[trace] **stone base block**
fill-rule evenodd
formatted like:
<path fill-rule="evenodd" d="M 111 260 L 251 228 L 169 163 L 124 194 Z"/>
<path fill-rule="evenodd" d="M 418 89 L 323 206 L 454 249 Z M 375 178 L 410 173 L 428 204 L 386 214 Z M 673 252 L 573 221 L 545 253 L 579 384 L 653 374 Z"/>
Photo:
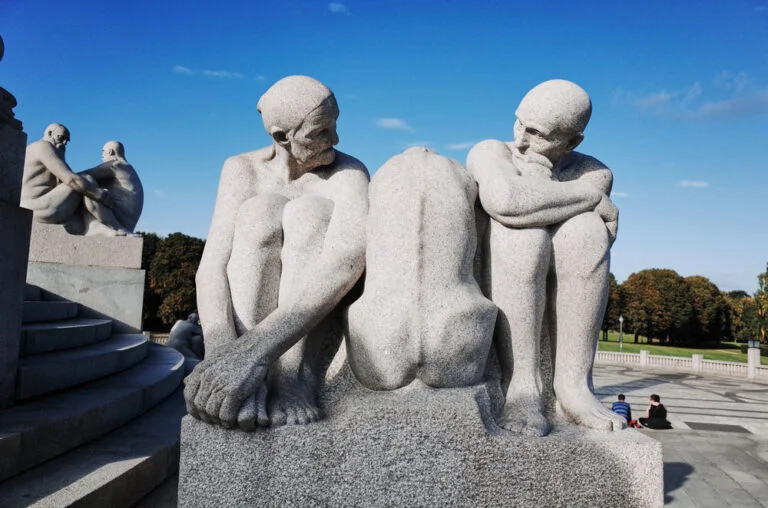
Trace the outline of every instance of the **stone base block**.
<path fill-rule="evenodd" d="M 554 507 L 635 506 L 654 507 L 663 505 L 663 468 L 661 444 L 634 430 L 611 433 L 584 430 L 570 425 L 560 425 L 546 438 L 525 438 L 504 432 L 493 421 L 486 387 L 435 390 L 417 382 L 396 392 L 371 392 L 358 387 L 346 393 L 326 408 L 330 417 L 316 424 L 261 430 L 253 433 L 225 430 L 185 416 L 182 425 L 182 450 L 179 489 L 179 507 L 282 506 L 539 506 Z"/>
<path fill-rule="evenodd" d="M 145 270 L 121 268 L 109 268 L 93 266 L 81 266 L 51 263 L 29 262 L 27 273 L 27 283 L 40 287 L 44 300 L 68 300 L 79 304 L 79 316 L 89 318 L 113 318 L 113 333 L 141 333 L 143 297 Z"/>
<path fill-rule="evenodd" d="M 24 283 L 26 271 L 32 213 L 28 210 L 0 201 L 0 253 L 0 408 L 10 405 L 14 398 L 14 389 L 21 334 L 21 324 L 23 307 Z"/>
<path fill-rule="evenodd" d="M 10 204 L 18 206 L 20 199 L 22 178 L 26 147 L 27 135 L 22 131 L 14 129 L 7 125 L 0 124 L 0 201 Z"/>
<path fill-rule="evenodd" d="M 29 254 L 29 262 L 59 263 L 69 265 L 110 267 L 140 269 L 143 239 L 138 237 L 114 237 L 70 235 L 62 225 L 45 224 L 36 222 L 33 225 Z"/>

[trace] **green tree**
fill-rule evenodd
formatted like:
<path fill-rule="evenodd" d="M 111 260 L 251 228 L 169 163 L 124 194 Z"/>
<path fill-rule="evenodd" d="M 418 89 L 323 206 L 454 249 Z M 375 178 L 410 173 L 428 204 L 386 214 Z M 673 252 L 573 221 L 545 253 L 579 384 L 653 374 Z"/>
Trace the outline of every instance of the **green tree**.
<path fill-rule="evenodd" d="M 621 306 L 621 301 L 618 282 L 617 284 L 614 274 L 610 272 L 609 277 L 609 288 L 608 301 L 602 324 L 603 340 L 608 340 L 608 331 L 612 329 L 617 330 L 619 326 L 619 317 L 622 311 Z"/>
<path fill-rule="evenodd" d="M 755 307 L 755 316 L 752 328 L 753 334 L 753 338 L 759 339 L 761 343 L 766 343 L 767 339 L 766 335 L 768 332 L 768 319 L 767 315 L 768 307 L 768 263 L 767 263 L 765 272 L 758 275 L 758 289 L 753 296 Z"/>
<path fill-rule="evenodd" d="M 162 300 L 157 311 L 157 317 L 166 325 L 171 325 L 177 320 L 185 317 L 192 311 L 196 309 L 196 296 L 195 277 L 200 261 L 205 243 L 203 240 L 179 233 L 173 233 L 160 241 L 150 265 L 149 276 L 151 290 Z"/>
<path fill-rule="evenodd" d="M 140 232 L 143 238 L 142 259 L 142 267 L 145 271 L 143 306 L 142 316 L 144 329 L 156 329 L 163 324 L 158 317 L 158 311 L 163 299 L 151 289 L 150 276 L 152 262 L 159 246 L 163 240 L 155 233 Z"/>
<path fill-rule="evenodd" d="M 702 276 L 692 276 L 684 279 L 689 289 L 693 313 L 684 338 L 685 343 L 689 345 L 718 342 L 728 333 L 728 305 L 719 288 L 707 278 Z"/>
<path fill-rule="evenodd" d="M 633 274 L 620 286 L 624 308 L 625 326 L 628 332 L 634 333 L 636 343 L 638 335 L 645 335 L 649 340 L 657 339 L 675 344 L 681 344 L 693 312 L 689 289 L 684 279 L 673 270 L 663 269 L 648 269 Z"/>
<path fill-rule="evenodd" d="M 752 338 L 752 325 L 756 318 L 756 309 L 754 301 L 750 295 L 743 291 L 732 291 L 725 295 L 728 309 L 730 328 L 730 335 L 732 339 L 738 342 L 746 342 Z"/>

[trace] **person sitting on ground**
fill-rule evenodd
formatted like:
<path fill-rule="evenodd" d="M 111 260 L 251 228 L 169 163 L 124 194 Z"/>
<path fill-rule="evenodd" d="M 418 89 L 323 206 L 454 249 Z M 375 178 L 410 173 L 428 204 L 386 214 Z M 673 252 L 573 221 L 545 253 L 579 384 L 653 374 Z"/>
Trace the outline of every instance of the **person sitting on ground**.
<path fill-rule="evenodd" d="M 618 400 L 612 403 L 611 410 L 616 413 L 625 418 L 628 423 L 632 420 L 631 411 L 631 407 L 629 403 L 625 401 L 625 395 L 620 393 L 617 397 Z"/>
<path fill-rule="evenodd" d="M 650 403 L 646 411 L 646 416 L 639 419 L 641 425 L 649 428 L 661 430 L 662 429 L 671 429 L 672 427 L 669 421 L 667 421 L 667 411 L 663 404 L 660 403 L 660 397 L 656 394 L 652 394 L 650 397 Z"/>

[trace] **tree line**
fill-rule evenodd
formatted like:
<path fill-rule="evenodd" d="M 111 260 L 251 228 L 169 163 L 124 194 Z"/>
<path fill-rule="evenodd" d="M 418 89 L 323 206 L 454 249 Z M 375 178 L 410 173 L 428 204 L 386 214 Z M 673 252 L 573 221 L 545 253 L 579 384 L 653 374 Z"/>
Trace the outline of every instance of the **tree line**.
<path fill-rule="evenodd" d="M 623 317 L 623 331 L 634 336 L 635 343 L 641 335 L 652 341 L 677 346 L 704 347 L 724 341 L 745 342 L 749 340 L 759 340 L 765 344 L 768 325 L 765 312 L 768 307 L 768 264 L 766 271 L 758 276 L 758 290 L 752 295 L 742 290 L 723 292 L 712 282 L 704 276 L 683 277 L 670 269 L 649 269 L 634 273 L 622 284 L 618 284 L 612 273 L 610 277 L 608 305 L 602 327 L 604 340 L 609 330 L 620 330 L 619 317 Z"/>
<path fill-rule="evenodd" d="M 754 338 L 766 343 L 768 296 L 768 264 L 765 272 L 758 276 L 759 289 L 752 295 L 742 290 L 723 292 L 704 276 L 682 277 L 673 270 L 663 269 L 649 269 L 634 273 L 622 284 L 618 284 L 614 276 L 610 275 L 608 305 L 602 327 L 605 339 L 609 330 L 619 330 L 619 317 L 623 316 L 623 331 L 634 336 L 635 343 L 641 335 L 649 340 L 679 346 L 703 346 L 723 341 L 745 342 Z M 144 240 L 142 256 L 142 265 L 146 271 L 143 312 L 144 328 L 150 330 L 168 329 L 176 320 L 183 319 L 197 308 L 195 277 L 205 244 L 204 240 L 179 233 L 173 233 L 164 238 L 152 233 L 142 233 Z"/>

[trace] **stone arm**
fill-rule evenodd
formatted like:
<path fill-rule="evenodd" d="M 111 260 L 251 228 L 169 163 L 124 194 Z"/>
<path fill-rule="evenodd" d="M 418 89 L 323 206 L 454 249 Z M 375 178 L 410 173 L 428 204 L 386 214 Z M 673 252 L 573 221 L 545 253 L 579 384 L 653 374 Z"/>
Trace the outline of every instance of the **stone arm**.
<path fill-rule="evenodd" d="M 560 182 L 540 178 L 522 177 L 514 164 L 511 151 L 504 142 L 493 140 L 488 140 L 477 144 L 469 153 L 467 161 L 467 169 L 478 184 L 478 196 L 484 210 L 493 218 L 503 225 L 514 228 L 542 227 L 560 223 L 578 214 L 594 210 L 603 197 L 603 193 L 588 183 L 580 181 Z"/>
<path fill-rule="evenodd" d="M 58 154 L 50 143 L 43 142 L 38 145 L 38 155 L 39 159 L 46 169 L 52 173 L 57 179 L 77 192 L 92 198 L 98 201 L 102 201 L 106 194 L 106 192 L 90 183 L 81 176 L 75 173 Z"/>
<path fill-rule="evenodd" d="M 209 342 L 210 351 L 237 338 L 233 315 L 231 295 L 226 270 L 231 254 L 237 213 L 240 205 L 252 195 L 251 186 L 244 183 L 251 181 L 247 165 L 235 156 L 226 161 L 223 167 L 210 230 L 196 276 L 197 296 L 197 306 L 205 340 Z"/>
<path fill-rule="evenodd" d="M 92 177 L 98 182 L 100 183 L 104 181 L 114 179 L 115 175 L 114 164 L 111 162 L 107 162 L 99 165 L 93 168 L 87 170 L 81 171 L 76 174 L 83 176 L 88 175 Z"/>
<path fill-rule="evenodd" d="M 323 197 L 333 200 L 334 208 L 324 241 L 324 245 L 313 270 L 314 276 L 302 290 L 297 291 L 294 298 L 280 303 L 277 309 L 232 345 L 233 354 L 249 356 L 257 365 L 266 366 L 271 364 L 311 330 L 322 319 L 332 311 L 352 288 L 362 274 L 365 264 L 366 223 L 368 208 L 368 187 L 369 179 L 367 171 L 361 163 L 354 161 L 354 166 L 342 169 L 328 179 L 332 190 Z"/>
<path fill-rule="evenodd" d="M 575 173 L 577 180 L 587 183 L 597 189 L 602 193 L 601 199 L 594 210 L 604 221 L 609 234 L 612 245 L 615 240 L 618 229 L 618 210 L 609 197 L 612 189 L 613 177 L 612 172 L 598 160 L 592 157 L 578 154 L 579 161 L 573 165 L 571 173 Z"/>

